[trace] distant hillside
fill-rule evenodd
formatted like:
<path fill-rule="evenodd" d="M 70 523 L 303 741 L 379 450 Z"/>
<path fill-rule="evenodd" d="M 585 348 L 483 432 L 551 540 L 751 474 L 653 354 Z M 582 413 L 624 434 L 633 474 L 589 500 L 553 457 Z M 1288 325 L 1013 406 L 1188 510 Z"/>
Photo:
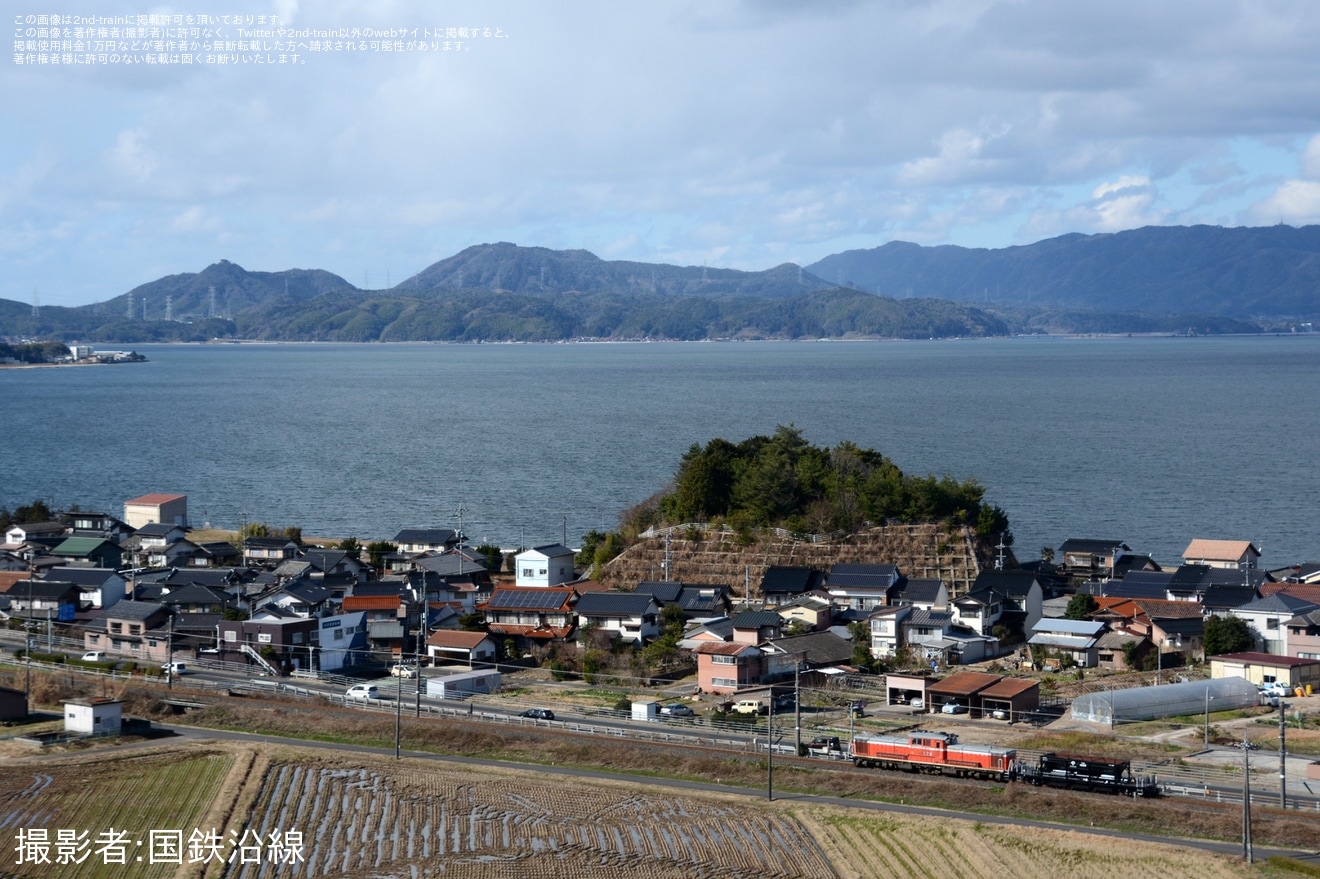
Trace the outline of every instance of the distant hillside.
<path fill-rule="evenodd" d="M 225 259 L 198 272 L 167 276 L 101 303 L 74 308 L 44 307 L 34 316 L 32 305 L 0 299 L 0 338 L 101 342 L 137 342 L 241 338 L 277 341 L 529 341 L 573 339 L 904 338 L 982 337 L 1019 333 L 1245 333 L 1291 329 L 1301 320 L 1320 319 L 1320 227 L 1278 228 L 1153 227 L 1110 235 L 1071 235 L 998 251 L 897 243 L 830 256 L 806 270 L 788 263 L 762 272 L 603 260 L 583 250 L 561 251 L 503 243 L 472 246 L 385 290 L 359 290 L 337 275 L 319 270 L 251 272 Z"/>
<path fill-rule="evenodd" d="M 1063 236 L 1024 246 L 992 250 L 947 246 L 925 247 L 903 242 L 832 255 L 806 268 L 829 281 L 895 297 L 927 297 L 982 305 L 1023 306 L 1120 313 L 1227 315 L 1239 319 L 1319 316 L 1320 312 L 1320 226 L 1240 228 L 1198 227 L 1150 227 L 1111 234 Z"/>
<path fill-rule="evenodd" d="M 556 251 L 538 247 L 522 247 L 509 243 L 474 245 L 455 255 L 434 264 L 396 286 L 396 291 L 475 288 L 541 295 L 551 293 L 649 293 L 668 296 L 705 296 L 748 295 L 764 298 L 791 298 L 832 285 L 788 263 L 759 273 L 703 267 L 602 260 L 585 250 Z"/>

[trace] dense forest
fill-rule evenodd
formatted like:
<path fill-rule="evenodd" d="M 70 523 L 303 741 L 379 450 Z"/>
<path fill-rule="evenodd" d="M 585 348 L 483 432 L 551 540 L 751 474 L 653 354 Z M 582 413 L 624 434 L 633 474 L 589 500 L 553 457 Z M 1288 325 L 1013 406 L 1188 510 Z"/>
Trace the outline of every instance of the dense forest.
<path fill-rule="evenodd" d="M 959 482 L 950 477 L 908 476 L 882 454 L 845 441 L 830 449 L 810 445 L 795 426 L 779 426 L 773 436 L 756 436 L 736 444 L 723 439 L 710 440 L 704 447 L 694 444 L 682 458 L 671 486 L 625 515 L 625 532 L 636 533 L 653 524 L 723 520 L 736 527 L 781 527 L 798 532 L 820 533 L 855 529 L 867 523 L 948 521 L 973 526 L 980 536 L 1003 535 L 1006 544 L 1012 541 L 1007 515 L 997 506 L 984 502 L 984 488 L 973 480 Z"/>

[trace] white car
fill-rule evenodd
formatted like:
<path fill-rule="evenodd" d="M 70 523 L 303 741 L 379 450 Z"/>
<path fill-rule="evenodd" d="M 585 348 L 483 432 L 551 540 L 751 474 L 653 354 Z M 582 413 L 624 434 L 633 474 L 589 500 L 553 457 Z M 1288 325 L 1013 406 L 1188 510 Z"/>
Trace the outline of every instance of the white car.
<path fill-rule="evenodd" d="M 380 698 L 379 690 L 376 684 L 355 684 L 347 690 L 345 694 L 345 698 L 351 700 L 372 700 Z"/>
<path fill-rule="evenodd" d="M 89 651 L 82 655 L 81 660 L 85 662 L 100 662 L 105 661 L 106 657 L 104 652 L 98 651 Z"/>
<path fill-rule="evenodd" d="M 694 715 L 693 709 L 686 705 L 679 703 L 663 705 L 659 709 L 659 714 L 674 717 L 690 717 Z"/>
<path fill-rule="evenodd" d="M 408 663 L 397 663 L 391 666 L 390 671 L 391 676 L 409 679 L 417 677 L 418 671 L 416 666 Z"/>
<path fill-rule="evenodd" d="M 1284 697 L 1293 695 L 1292 690 L 1288 688 L 1284 683 L 1277 682 L 1266 684 L 1261 686 L 1260 691 L 1268 696 L 1279 697 Z"/>
<path fill-rule="evenodd" d="M 941 713 L 952 715 L 966 713 L 968 711 L 967 707 L 955 702 L 950 702 L 943 705 L 941 708 Z"/>
<path fill-rule="evenodd" d="M 161 671 L 166 674 L 175 676 L 184 674 L 188 666 L 183 662 L 167 662 L 161 666 Z"/>

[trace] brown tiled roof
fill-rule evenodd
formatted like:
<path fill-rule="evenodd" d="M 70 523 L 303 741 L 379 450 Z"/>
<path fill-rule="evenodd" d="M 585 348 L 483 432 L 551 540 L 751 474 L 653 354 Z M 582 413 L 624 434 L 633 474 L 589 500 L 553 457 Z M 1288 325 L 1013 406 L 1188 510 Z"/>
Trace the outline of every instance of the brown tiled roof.
<path fill-rule="evenodd" d="M 724 655 L 735 656 L 749 649 L 757 649 L 753 645 L 742 643 L 720 641 L 700 644 L 694 651 L 699 654 L 710 655 Z"/>
<path fill-rule="evenodd" d="M 0 593 L 8 592 L 16 583 L 28 580 L 30 575 L 24 571 L 16 571 L 12 572 L 4 571 L 0 571 Z"/>
<path fill-rule="evenodd" d="M 342 600 L 341 609 L 346 612 L 381 610 L 394 610 L 398 608 L 401 600 L 399 596 L 347 596 Z"/>
<path fill-rule="evenodd" d="M 1225 660 L 1277 667 L 1295 667 L 1320 664 L 1320 660 L 1296 657 L 1283 656 L 1258 652 L 1242 652 L 1208 657 L 1212 660 Z"/>
<path fill-rule="evenodd" d="M 473 649 L 489 637 L 485 632 L 476 631 L 440 630 L 427 639 L 426 644 L 430 646 L 469 649 Z"/>
<path fill-rule="evenodd" d="M 1262 597 L 1267 597 L 1274 594 L 1282 593 L 1292 597 L 1320 604 L 1320 584 L 1263 583 L 1260 589 Z"/>
<path fill-rule="evenodd" d="M 1251 541 L 1243 541 L 1200 539 L 1193 539 L 1183 553 L 1183 558 L 1190 561 L 1202 559 L 1221 560 L 1236 560 L 1240 558 L 1250 549 L 1255 549 Z"/>
<path fill-rule="evenodd" d="M 186 498 L 187 495 L 163 493 L 152 493 L 127 501 L 126 504 L 131 505 L 159 505 Z"/>
<path fill-rule="evenodd" d="M 1153 619 L 1164 618 L 1198 618 L 1204 616 L 1202 605 L 1198 602 L 1151 599 L 1132 599 L 1133 603 L 1149 618 Z"/>

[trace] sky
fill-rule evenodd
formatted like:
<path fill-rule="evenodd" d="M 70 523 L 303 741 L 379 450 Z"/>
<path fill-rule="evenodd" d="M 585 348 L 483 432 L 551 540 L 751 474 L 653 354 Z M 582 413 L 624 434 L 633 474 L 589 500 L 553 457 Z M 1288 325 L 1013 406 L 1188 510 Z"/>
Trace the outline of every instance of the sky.
<path fill-rule="evenodd" d="M 165 275 L 198 271 L 224 258 L 255 272 L 317 267 L 371 290 L 388 287 L 471 245 L 494 242 L 590 251 L 602 258 L 758 270 L 897 240 L 1000 249 L 1068 233 L 1105 233 L 1151 225 L 1306 225 L 1320 221 L 1320 7 L 1312 0 L 887 0 L 657 0 L 634 4 L 588 0 L 377 0 L 201 0 L 185 6 L 79 0 L 67 14 L 110 17 L 110 23 L 57 21 L 58 52 L 48 46 L 53 5 L 5 2 L 14 37 L 0 74 L 0 298 L 57 306 L 101 302 Z"/>

